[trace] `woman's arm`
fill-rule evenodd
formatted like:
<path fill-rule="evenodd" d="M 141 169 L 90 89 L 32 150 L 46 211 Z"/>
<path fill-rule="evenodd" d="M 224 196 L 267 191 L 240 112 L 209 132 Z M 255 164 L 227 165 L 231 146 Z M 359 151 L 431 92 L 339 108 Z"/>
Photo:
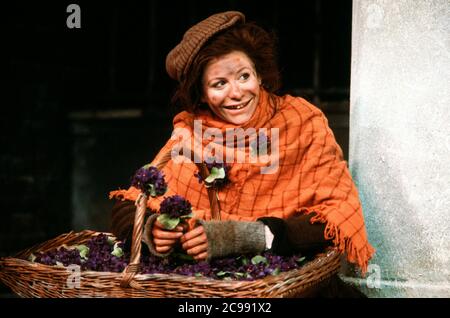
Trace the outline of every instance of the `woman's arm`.
<path fill-rule="evenodd" d="M 188 253 L 198 260 L 208 259 L 246 253 L 260 253 L 267 249 L 278 255 L 291 255 L 295 253 L 300 253 L 304 255 L 313 255 L 326 247 L 332 245 L 332 241 L 324 239 L 325 224 L 319 223 L 311 224 L 310 220 L 313 215 L 297 215 L 286 219 L 282 219 L 274 217 L 264 217 L 252 222 L 236 221 L 202 221 L 201 225 L 187 233 L 181 238 L 182 246 Z M 266 225 L 273 234 L 273 240 L 271 246 L 267 246 L 267 237 L 264 232 Z"/>
<path fill-rule="evenodd" d="M 131 237 L 134 223 L 134 219 L 136 208 L 134 202 L 127 200 L 122 201 L 118 199 L 114 204 L 111 213 L 111 225 L 110 229 L 112 233 L 118 240 L 125 241 L 131 241 Z M 147 211 L 148 214 L 149 215 L 149 211 Z"/>
<path fill-rule="evenodd" d="M 295 215 L 286 219 L 282 219 L 274 217 L 264 217 L 257 220 L 260 221 L 269 227 L 274 236 L 270 249 L 274 254 L 283 255 L 288 255 L 293 253 L 312 254 L 322 251 L 325 247 L 333 245 L 331 240 L 326 240 L 324 234 L 325 228 L 325 224 L 321 223 L 317 223 L 311 224 L 310 220 L 315 214 L 301 215 Z"/>
<path fill-rule="evenodd" d="M 317 223 L 311 225 L 310 220 L 313 214 L 299 215 L 293 216 L 287 219 L 283 219 L 272 217 L 263 217 L 258 220 L 269 227 L 274 236 L 270 250 L 275 254 L 282 255 L 288 255 L 298 252 L 304 254 L 315 253 L 331 245 L 331 241 L 324 238 L 325 224 Z M 131 242 L 131 238 L 134 221 L 135 209 L 134 202 L 126 200 L 124 201 L 116 201 L 112 210 L 112 217 L 111 232 L 120 240 L 125 241 L 127 247 Z M 221 232 L 221 227 L 229 233 L 224 233 L 223 237 L 230 237 L 229 229 L 225 227 L 225 222 L 214 222 L 214 230 L 207 231 L 206 235 L 210 240 L 214 240 L 214 236 Z M 201 244 L 194 241 L 195 244 L 188 244 L 191 248 Z M 256 239 L 254 233 L 249 233 L 251 238 L 252 240 Z M 150 211 L 147 211 L 146 217 L 150 215 Z M 193 234 L 193 238 L 199 236 Z M 206 258 L 203 254 L 201 258 Z M 237 254 L 241 251 L 235 251 Z"/>

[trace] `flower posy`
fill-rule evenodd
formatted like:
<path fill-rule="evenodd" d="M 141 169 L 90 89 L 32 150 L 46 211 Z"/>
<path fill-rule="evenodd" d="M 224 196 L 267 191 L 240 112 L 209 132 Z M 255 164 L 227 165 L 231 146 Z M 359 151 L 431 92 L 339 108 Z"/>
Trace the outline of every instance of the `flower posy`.
<path fill-rule="evenodd" d="M 208 187 L 214 187 L 220 189 L 227 185 L 229 182 L 227 175 L 228 169 L 229 171 L 229 166 L 223 163 L 219 163 L 214 161 L 209 163 L 205 162 L 207 167 L 210 172 L 209 176 L 204 180 L 202 176 L 198 173 L 193 174 L 198 178 L 200 184 L 203 180 L 207 188 Z"/>
<path fill-rule="evenodd" d="M 163 173 L 153 166 L 146 165 L 139 169 L 138 169 L 132 179 L 131 185 L 139 189 L 148 196 L 149 195 L 153 197 L 160 196 L 164 194 L 167 189 L 167 185 L 165 181 Z"/>
<path fill-rule="evenodd" d="M 170 230 L 175 228 L 179 223 L 185 219 L 192 217 L 192 207 L 191 203 L 180 195 L 174 195 L 164 199 L 160 205 L 160 215 L 157 220 L 162 224 L 163 224 L 165 228 Z"/>

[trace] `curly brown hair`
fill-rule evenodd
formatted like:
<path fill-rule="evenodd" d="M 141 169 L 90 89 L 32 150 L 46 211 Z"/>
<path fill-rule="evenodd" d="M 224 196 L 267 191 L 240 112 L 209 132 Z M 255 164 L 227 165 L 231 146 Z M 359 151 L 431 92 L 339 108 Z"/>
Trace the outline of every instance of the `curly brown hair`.
<path fill-rule="evenodd" d="M 198 53 L 184 78 L 181 78 L 178 86 L 172 99 L 172 104 L 177 108 L 193 112 L 200 108 L 205 107 L 201 102 L 203 92 L 202 83 L 202 76 L 206 66 L 213 59 L 230 53 L 234 51 L 240 51 L 246 54 L 254 64 L 256 71 L 262 82 L 263 87 L 270 93 L 276 92 L 280 86 L 280 75 L 277 62 L 276 47 L 276 37 L 274 33 L 269 33 L 254 23 L 252 22 L 235 25 L 217 34 L 206 42 L 204 46 Z"/>

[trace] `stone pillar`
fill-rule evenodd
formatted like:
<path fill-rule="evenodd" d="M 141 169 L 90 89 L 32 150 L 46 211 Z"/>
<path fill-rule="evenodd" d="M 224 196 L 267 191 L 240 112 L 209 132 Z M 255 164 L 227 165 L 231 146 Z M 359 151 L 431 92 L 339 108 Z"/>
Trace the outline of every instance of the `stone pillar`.
<path fill-rule="evenodd" d="M 357 283 L 369 297 L 450 297 L 450 0 L 354 0 L 353 7 L 350 131 L 349 158 L 350 169 L 359 190 L 370 241 L 377 250 L 365 279 L 348 272 L 342 277 L 347 281 Z"/>

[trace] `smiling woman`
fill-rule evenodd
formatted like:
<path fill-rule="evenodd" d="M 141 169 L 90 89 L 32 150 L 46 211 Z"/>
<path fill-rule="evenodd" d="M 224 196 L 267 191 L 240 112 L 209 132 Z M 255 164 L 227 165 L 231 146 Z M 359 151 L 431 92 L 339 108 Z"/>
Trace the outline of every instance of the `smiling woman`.
<path fill-rule="evenodd" d="M 268 164 L 249 160 L 241 162 L 220 157 L 229 150 L 213 154 L 215 162 L 225 162 L 228 185 L 214 190 L 213 196 L 220 204 L 210 206 L 211 188 L 204 183 L 197 182 L 198 169 L 194 157 L 211 163 L 211 159 L 204 156 L 201 146 L 208 147 L 211 140 L 204 138 L 191 148 L 194 158 L 180 162 L 170 159 L 163 169 L 168 185 L 167 196 L 180 195 L 191 201 L 194 215 L 189 229 L 178 227 L 169 231 L 162 226 L 151 211 L 159 211 L 163 198 L 150 198 L 148 202 L 148 218 L 145 226 L 148 237 L 143 239 L 153 254 L 164 258 L 178 248 L 199 261 L 249 253 L 257 254 L 268 250 L 278 255 L 313 254 L 333 245 L 364 272 L 374 251 L 368 241 L 358 194 L 338 145 L 323 113 L 305 99 L 288 95 L 280 96 L 275 94 L 279 86 L 279 73 L 276 61 L 274 37 L 257 25 L 245 22 L 244 14 L 234 11 L 215 14 L 195 25 L 186 32 L 182 40 L 167 56 L 166 69 L 170 77 L 178 81 L 178 87 L 172 102 L 184 110 L 173 118 L 174 130 L 184 129 L 194 136 L 199 126 L 201 137 L 207 130 L 223 136 L 230 130 L 278 130 L 278 136 L 269 141 L 276 147 L 276 168 L 265 174 L 260 168 Z M 110 196 L 119 200 L 113 210 L 113 232 L 120 240 L 130 236 L 134 218 L 134 202 L 140 193 L 135 187 L 124 190 L 113 191 Z M 241 145 L 251 143 L 248 133 L 234 142 L 224 144 L 224 137 L 211 141 L 234 152 Z M 178 140 L 171 138 L 161 150 L 152 163 L 157 163 L 178 144 Z M 252 156 L 250 147 L 245 147 L 244 153 L 246 157 Z M 220 220 L 211 219 L 217 214 L 215 208 L 219 210 Z"/>
<path fill-rule="evenodd" d="M 179 82 L 178 88 L 172 100 L 173 104 L 182 109 L 193 112 L 199 109 L 210 109 L 207 101 L 208 93 L 206 89 L 212 87 L 219 89 L 228 84 L 228 88 L 236 88 L 232 94 L 242 94 L 239 90 L 245 84 L 252 84 L 251 91 L 258 92 L 260 86 L 273 93 L 280 87 L 280 79 L 277 61 L 275 43 L 275 35 L 269 33 L 254 23 L 240 23 L 244 18 L 240 12 L 218 27 L 213 25 L 211 30 L 207 29 L 212 20 L 204 24 L 198 24 L 185 33 L 190 35 L 169 53 L 166 60 L 166 68 L 170 76 Z M 203 47 L 188 58 L 184 56 L 186 52 L 186 46 L 193 45 L 197 47 L 203 43 Z M 229 106 L 239 106 L 239 102 L 232 101 Z M 238 83 L 238 82 L 242 84 L 238 87 L 229 84 Z M 202 36 L 202 32 L 213 33 Z M 177 61 L 186 61 L 184 65 Z M 250 85 L 246 85 L 246 90 L 249 90 Z"/>
<path fill-rule="evenodd" d="M 202 102 L 207 103 L 213 112 L 222 119 L 227 122 L 237 125 L 244 124 L 249 121 L 255 111 L 257 105 L 259 100 L 260 90 L 260 82 L 254 66 L 252 62 L 245 53 L 238 51 L 233 52 L 210 61 L 207 65 L 203 75 L 203 95 Z"/>

